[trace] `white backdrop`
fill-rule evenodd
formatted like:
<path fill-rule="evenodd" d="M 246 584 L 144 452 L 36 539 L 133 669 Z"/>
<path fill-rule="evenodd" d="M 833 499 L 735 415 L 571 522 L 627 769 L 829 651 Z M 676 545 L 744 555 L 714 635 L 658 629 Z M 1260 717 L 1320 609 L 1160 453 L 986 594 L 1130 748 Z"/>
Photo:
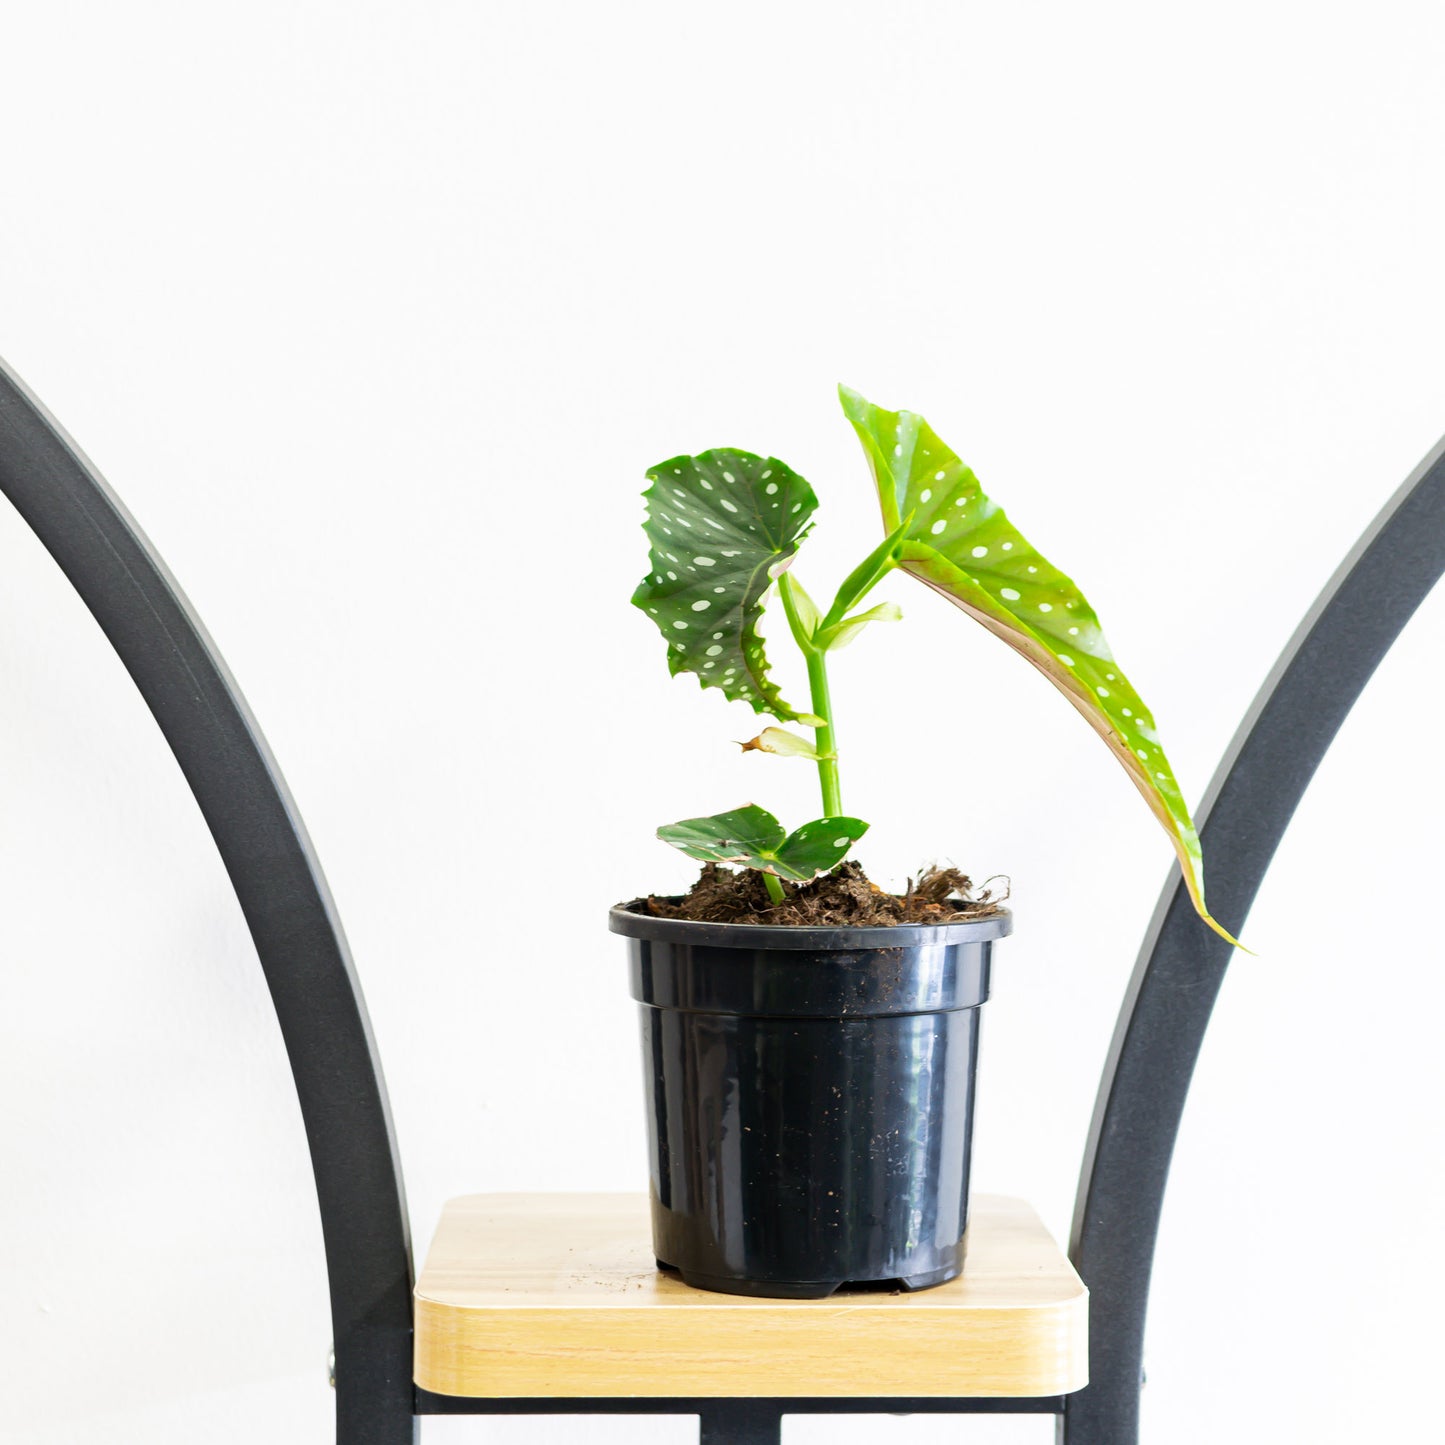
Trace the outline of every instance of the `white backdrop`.
<path fill-rule="evenodd" d="M 878 537 L 868 477 L 832 387 L 924 412 L 1037 544 L 1083 583 L 1196 799 L 1266 669 L 1353 538 L 1443 429 L 1445 17 L 1436 6 L 1049 4 L 253 4 L 9 5 L 0 52 L 0 348 L 109 476 L 187 589 L 258 713 L 318 845 L 350 934 L 388 1071 L 419 1248 L 447 1195 L 488 1189 L 640 1189 L 644 1167 L 634 1023 L 607 904 L 684 883 L 690 865 L 651 838 L 657 823 L 755 798 L 796 819 L 813 803 L 807 769 L 732 749 L 753 715 L 666 673 L 658 635 L 626 602 L 643 566 L 642 471 L 671 453 L 729 444 L 781 455 L 816 484 L 823 506 L 798 574 L 821 592 Z M 327 1440 L 325 1277 L 303 1138 L 275 1025 L 240 915 L 185 786 L 117 661 L 36 542 L 0 508 L 0 940 L 0 1441 L 39 1445 Z M 1150 1314 L 1148 1442 L 1398 1439 L 1421 1426 L 1441 1347 L 1440 1056 L 1438 670 L 1445 606 L 1433 597 L 1347 726 L 1271 874 L 1208 1040 L 1174 1172 Z M 1171 857 L 1165 840 L 1101 745 L 1043 680 L 961 616 L 901 578 L 905 623 L 842 654 L 834 671 L 848 806 L 874 823 L 860 856 L 886 882 L 937 856 L 1013 877 L 1017 918 L 986 1013 L 976 1186 L 1030 1197 L 1063 1235 L 1095 1083 L 1123 983 Z M 1047 1421 L 793 1420 L 787 1442 L 1047 1441 Z M 432 1422 L 429 1442 L 687 1441 L 686 1420 Z"/>

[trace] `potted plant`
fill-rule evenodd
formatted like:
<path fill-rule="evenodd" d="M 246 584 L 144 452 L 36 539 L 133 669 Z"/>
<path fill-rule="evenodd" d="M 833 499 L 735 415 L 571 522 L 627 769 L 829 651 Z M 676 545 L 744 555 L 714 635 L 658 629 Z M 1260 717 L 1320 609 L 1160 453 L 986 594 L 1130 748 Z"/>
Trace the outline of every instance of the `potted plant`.
<path fill-rule="evenodd" d="M 809 760 L 818 769 L 823 815 L 791 830 L 753 803 L 661 827 L 657 836 L 705 864 L 687 898 L 644 898 L 611 910 L 611 929 L 630 938 L 632 992 L 642 1005 L 644 1054 L 650 1087 L 651 1192 L 656 1259 L 691 1284 L 729 1293 L 822 1298 L 847 1282 L 927 1287 L 957 1276 L 963 1266 L 979 1007 L 987 996 L 992 944 L 1012 930 L 1010 913 L 954 870 L 927 872 L 900 897 L 880 893 L 846 855 L 868 826 L 843 810 L 828 658 L 869 626 L 901 617 L 893 602 L 863 605 L 881 581 L 903 571 L 939 592 L 1042 670 L 1102 736 L 1169 833 L 1200 918 L 1227 938 L 1205 909 L 1198 837 L 1145 705 L 1111 656 L 1095 613 L 1074 583 L 1030 546 L 961 461 L 915 413 L 884 411 L 843 387 L 840 401 L 867 454 L 882 509 L 884 538 L 844 580 L 827 609 L 814 602 L 790 569 L 818 504 L 809 483 L 781 461 L 730 448 L 671 458 L 647 472 L 648 573 L 632 597 L 666 638 L 669 667 L 804 732 L 768 725 L 743 748 Z M 771 678 L 759 622 L 774 591 L 808 671 L 808 708 L 793 707 Z"/>

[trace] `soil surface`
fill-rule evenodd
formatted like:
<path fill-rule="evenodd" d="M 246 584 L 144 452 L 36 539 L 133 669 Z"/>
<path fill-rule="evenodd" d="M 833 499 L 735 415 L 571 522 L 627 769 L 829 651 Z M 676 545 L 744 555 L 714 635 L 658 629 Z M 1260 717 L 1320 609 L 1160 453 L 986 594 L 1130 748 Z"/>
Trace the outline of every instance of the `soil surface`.
<path fill-rule="evenodd" d="M 630 911 L 661 917 L 695 921 L 800 926 L 882 926 L 957 922 L 996 914 L 1008 890 L 996 895 L 986 887 L 975 892 L 970 879 L 955 868 L 927 869 L 901 895 L 887 894 L 869 881 L 858 863 L 846 860 L 831 872 L 803 885 L 784 881 L 785 902 L 776 905 L 769 898 L 761 874 L 751 870 L 734 871 L 715 864 L 705 864 L 696 883 L 685 897 L 647 897 L 625 905 Z"/>

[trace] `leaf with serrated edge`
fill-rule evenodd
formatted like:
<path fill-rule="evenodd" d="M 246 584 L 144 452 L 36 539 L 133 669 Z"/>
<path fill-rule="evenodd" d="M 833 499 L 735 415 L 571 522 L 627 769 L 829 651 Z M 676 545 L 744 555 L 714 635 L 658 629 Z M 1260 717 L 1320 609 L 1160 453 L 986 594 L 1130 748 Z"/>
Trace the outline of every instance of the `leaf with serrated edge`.
<path fill-rule="evenodd" d="M 855 818 L 839 817 L 816 820 L 785 836 L 783 827 L 769 811 L 750 804 L 722 814 L 685 820 L 658 828 L 656 836 L 694 858 L 706 862 L 739 864 L 760 871 L 770 872 L 794 882 L 806 882 L 838 865 L 852 844 L 866 832 L 869 825 Z"/>
<path fill-rule="evenodd" d="M 1210 916 L 1205 905 L 1201 850 L 1196 829 L 1143 702 L 1113 659 L 1095 613 L 1072 580 L 1040 556 L 982 490 L 976 477 L 916 413 L 883 411 L 846 387 L 839 388 L 843 409 L 861 441 L 877 486 L 885 528 L 892 532 L 909 513 L 913 515 L 899 552 L 901 568 L 939 592 L 1024 656 L 1054 683 L 1103 737 L 1172 839 L 1193 904 L 1205 923 L 1233 944 L 1238 942 Z"/>
<path fill-rule="evenodd" d="M 790 564 L 818 503 L 809 483 L 779 460 L 728 448 L 670 459 L 649 470 L 645 529 L 651 545 L 649 574 L 637 588 L 631 601 L 651 616 L 667 641 L 671 674 L 695 672 L 704 687 L 718 687 L 728 697 L 786 721 L 799 717 L 771 680 L 758 626 L 764 596 L 774 579 Z"/>

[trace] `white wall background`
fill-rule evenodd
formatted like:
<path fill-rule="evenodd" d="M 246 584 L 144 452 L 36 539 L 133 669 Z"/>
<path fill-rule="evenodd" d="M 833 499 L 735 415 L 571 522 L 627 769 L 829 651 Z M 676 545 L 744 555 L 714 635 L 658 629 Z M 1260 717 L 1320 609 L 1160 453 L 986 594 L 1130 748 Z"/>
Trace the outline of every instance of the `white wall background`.
<path fill-rule="evenodd" d="M 816 483 L 824 504 L 799 574 L 822 590 L 877 537 L 866 472 L 831 392 L 838 379 L 930 417 L 1039 546 L 1082 580 L 1196 798 L 1271 661 L 1352 539 L 1444 428 L 1445 14 L 1430 4 L 903 4 L 253 3 L 8 6 L 0 46 L 0 348 L 111 478 L 189 592 L 260 716 L 319 847 L 354 945 L 387 1068 L 420 1245 L 447 1195 L 480 1190 L 641 1188 L 644 1165 L 632 1008 L 603 910 L 620 896 L 683 885 L 689 866 L 650 838 L 656 823 L 755 797 L 796 818 L 812 803 L 807 770 L 731 750 L 753 715 L 666 675 L 658 637 L 626 601 L 644 562 L 637 494 L 649 462 L 724 443 L 780 454 Z M 239 913 L 184 785 L 117 661 L 24 526 L 0 508 L 0 1372 L 0 1441 L 40 1445 L 328 1440 L 325 1278 L 303 1139 L 277 1032 Z M 1262 896 L 1208 1042 L 1175 1169 L 1150 1315 L 1149 1442 L 1399 1439 L 1421 1425 L 1441 1346 L 1440 970 L 1438 697 L 1445 605 L 1433 598 L 1331 754 Z M 850 806 L 875 824 L 862 857 L 886 881 L 937 855 L 1014 877 L 1017 920 L 988 1009 L 976 1184 L 1032 1198 L 1062 1235 L 1096 1079 L 1121 989 L 1170 857 L 1166 842 L 1096 740 L 1030 668 L 904 579 L 905 625 L 842 656 L 835 672 Z M 1046 1441 L 1046 1421 L 791 1421 L 787 1442 Z M 686 1441 L 687 1420 L 428 1423 L 429 1442 Z"/>

